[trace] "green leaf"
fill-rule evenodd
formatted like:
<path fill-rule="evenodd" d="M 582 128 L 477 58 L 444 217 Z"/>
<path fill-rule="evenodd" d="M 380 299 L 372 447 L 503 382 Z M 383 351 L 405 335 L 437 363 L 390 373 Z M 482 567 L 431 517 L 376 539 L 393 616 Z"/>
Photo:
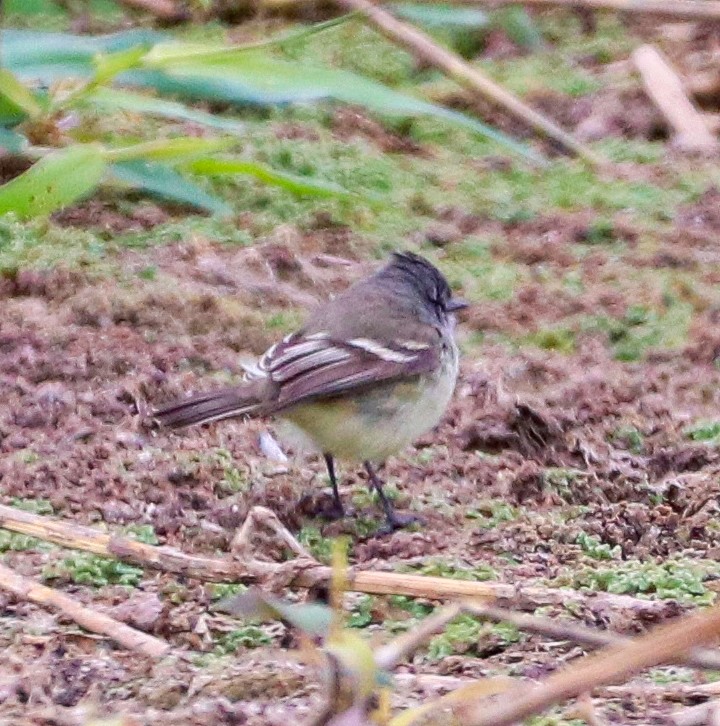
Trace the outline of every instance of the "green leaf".
<path fill-rule="evenodd" d="M 449 46 L 464 58 L 474 58 L 484 46 L 489 32 L 493 27 L 489 15 L 484 11 L 477 8 L 459 7 L 441 3 L 435 4 L 400 3 L 393 6 L 394 13 L 404 19 L 425 27 L 443 45 Z"/>
<path fill-rule="evenodd" d="M 33 94 L 23 83 L 18 80 L 12 72 L 4 68 L 0 68 L 0 116 L 4 116 L 9 112 L 19 116 L 33 117 L 38 115 L 42 112 L 42 108 L 40 104 Z"/>
<path fill-rule="evenodd" d="M 63 109 L 72 107 L 82 102 L 99 88 L 111 82 L 117 75 L 139 66 L 141 60 L 148 50 L 143 46 L 138 46 L 112 53 L 96 55 L 93 60 L 94 72 L 86 83 L 73 90 L 70 94 L 60 93 L 57 100 L 53 99 L 51 110 L 54 114 Z"/>
<path fill-rule="evenodd" d="M 185 204 L 227 217 L 232 214 L 232 208 L 222 200 L 210 194 L 166 165 L 138 160 L 129 160 L 112 164 L 110 168 L 113 177 L 119 181 L 132 186 L 151 195 L 173 202 Z"/>
<path fill-rule="evenodd" d="M 535 22 L 525 8 L 519 5 L 505 8 L 495 11 L 493 15 L 493 26 L 502 29 L 512 41 L 521 47 L 533 50 L 540 48 L 543 43 L 542 36 Z"/>
<path fill-rule="evenodd" d="M 47 155 L 22 174 L 0 187 L 0 214 L 12 212 L 22 219 L 45 216 L 89 194 L 97 185 L 101 179 L 106 168 L 106 164 L 101 147 L 91 144 L 74 146 Z"/>
<path fill-rule="evenodd" d="M 201 111 L 191 108 L 181 103 L 116 89 L 97 88 L 88 100 L 93 104 L 107 110 L 117 110 L 197 123 L 209 127 L 232 133 L 239 136 L 245 132 L 245 127 L 241 122 Z"/>
<path fill-rule="evenodd" d="M 148 52 L 147 47 L 143 45 L 139 45 L 123 50 L 108 54 L 100 54 L 94 57 L 95 71 L 95 76 L 92 82 L 96 85 L 104 84 L 112 80 L 115 76 L 138 66 L 143 58 Z"/>
<path fill-rule="evenodd" d="M 97 69 L 96 59 L 99 54 L 112 54 L 139 47 L 149 50 L 154 44 L 167 40 L 167 36 L 148 30 L 134 30 L 108 35 L 92 37 L 60 33 L 19 30 L 6 30 L 0 33 L 0 64 L 12 70 L 21 77 L 40 81 L 47 84 L 69 78 L 91 78 Z"/>
<path fill-rule="evenodd" d="M 325 197 L 357 199 L 356 195 L 337 185 L 279 171 L 260 163 L 238 159 L 218 159 L 207 157 L 190 162 L 185 167 L 196 174 L 211 176 L 235 175 L 240 174 L 252 176 L 266 183 L 283 188 L 295 194 L 317 197 Z"/>
<path fill-rule="evenodd" d="M 444 4 L 397 3 L 391 6 L 393 13 L 398 16 L 415 23 L 431 28 L 489 29 L 490 25 L 490 18 L 486 12 L 477 8 L 461 7 Z"/>
<path fill-rule="evenodd" d="M 242 52 L 222 63 L 194 58 L 179 58 L 163 64 L 163 72 L 157 71 L 150 76 L 136 70 L 128 80 L 138 83 L 151 85 L 161 92 L 176 93 L 189 98 L 226 101 L 236 103 L 276 104 L 294 102 L 314 102 L 328 98 L 347 103 L 360 105 L 382 114 L 406 116 L 428 115 L 440 118 L 489 138 L 534 161 L 541 161 L 540 157 L 530 149 L 480 121 L 460 113 L 411 96 L 405 95 L 374 81 L 344 70 L 316 67 L 284 61 L 258 52 Z"/>
<path fill-rule="evenodd" d="M 25 136 L 13 130 L 0 126 L 0 147 L 11 154 L 18 154 L 24 151 L 29 144 L 28 140 Z"/>
<path fill-rule="evenodd" d="M 278 59 L 256 48 L 162 42 L 167 38 L 160 34 L 136 31 L 95 38 L 65 34 L 22 31 L 5 31 L 0 38 L 0 61 L 20 74 L 49 81 L 70 75 L 92 76 L 95 56 L 99 53 L 114 53 L 140 45 L 155 45 L 141 60 L 146 67 L 131 69 L 117 77 L 116 82 L 143 87 L 151 87 L 162 93 L 177 94 L 187 99 L 221 101 L 237 104 L 275 104 L 313 102 L 329 99 L 362 106 L 380 114 L 405 116 L 430 115 L 489 138 L 538 163 L 544 162 L 535 152 L 475 118 L 399 92 L 374 81 L 344 70 L 310 66 Z"/>
<path fill-rule="evenodd" d="M 191 58 L 195 61 L 209 63 L 224 63 L 232 60 L 242 53 L 262 49 L 266 50 L 276 47 L 282 47 L 295 42 L 303 41 L 312 36 L 340 25 L 359 14 L 350 13 L 345 15 L 275 36 L 264 40 L 229 46 L 218 43 L 213 44 L 205 43 L 192 43 L 172 41 L 155 45 L 148 55 L 147 61 L 149 66 L 160 67 L 167 63 L 172 63 L 177 60 Z"/>
<path fill-rule="evenodd" d="M 218 139 L 211 139 L 191 137 L 174 138 L 135 144 L 130 146 L 117 148 L 106 151 L 106 155 L 109 160 L 118 162 L 138 159 L 151 160 L 175 160 L 195 157 L 226 149 L 235 142 L 231 139 L 224 138 Z"/>
<path fill-rule="evenodd" d="M 41 78 L 48 81 L 57 78 L 88 75 L 94 70 L 94 58 L 100 53 L 115 53 L 139 46 L 149 48 L 168 39 L 167 35 L 144 29 L 135 29 L 114 34 L 98 36 L 87 36 L 64 33 L 24 30 L 5 30 L 0 33 L 0 65 L 15 71 L 24 77 Z"/>
<path fill-rule="evenodd" d="M 267 595 L 257 588 L 252 588 L 238 595 L 224 600 L 217 604 L 216 609 L 238 617 L 254 619 L 268 619 L 283 620 L 302 631 L 310 635 L 323 638 L 328 635 L 332 618 L 332 611 L 328 606 L 318 603 L 296 604 L 288 603 L 280 599 Z"/>

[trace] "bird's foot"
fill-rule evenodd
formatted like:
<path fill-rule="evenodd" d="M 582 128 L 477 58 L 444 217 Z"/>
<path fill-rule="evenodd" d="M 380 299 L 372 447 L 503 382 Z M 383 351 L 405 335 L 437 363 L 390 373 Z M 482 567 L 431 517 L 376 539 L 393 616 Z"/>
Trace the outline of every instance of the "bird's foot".
<path fill-rule="evenodd" d="M 387 518 L 386 524 L 378 529 L 377 534 L 379 536 L 391 534 L 395 531 L 416 524 L 424 525 L 425 521 L 420 516 L 409 514 L 397 513 L 395 512 Z"/>
<path fill-rule="evenodd" d="M 338 505 L 333 503 L 332 505 L 322 510 L 319 514 L 321 518 L 331 521 L 335 521 L 347 518 L 354 517 L 356 513 L 354 509 Z"/>

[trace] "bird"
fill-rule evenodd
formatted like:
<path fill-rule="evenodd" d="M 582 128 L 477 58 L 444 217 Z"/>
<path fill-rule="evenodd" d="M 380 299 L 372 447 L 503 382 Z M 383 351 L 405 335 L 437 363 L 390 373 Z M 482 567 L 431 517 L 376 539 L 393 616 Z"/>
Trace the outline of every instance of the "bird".
<path fill-rule="evenodd" d="M 332 516 L 343 517 L 346 513 L 338 489 L 335 459 L 361 463 L 367 473 L 369 487 L 377 492 L 390 532 L 418 519 L 395 511 L 385 492 L 376 467 L 438 424 L 453 395 L 458 375 L 459 353 L 455 339 L 456 313 L 469 305 L 454 295 L 445 277 L 429 260 L 411 251 L 396 251 L 380 269 L 319 306 L 302 327 L 271 346 L 254 365 L 246 366 L 243 383 L 194 395 L 157 408 L 152 415 L 163 427 L 178 428 L 242 417 L 279 417 L 291 423 L 324 459 L 333 495 Z"/>

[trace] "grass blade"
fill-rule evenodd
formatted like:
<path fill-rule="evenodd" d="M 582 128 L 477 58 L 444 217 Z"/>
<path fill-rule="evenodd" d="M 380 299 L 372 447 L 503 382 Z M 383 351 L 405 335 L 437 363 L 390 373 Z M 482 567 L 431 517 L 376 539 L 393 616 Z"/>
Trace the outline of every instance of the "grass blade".
<path fill-rule="evenodd" d="M 342 16 L 295 30 L 262 40 L 231 46 L 219 44 L 212 45 L 199 43 L 193 44 L 178 42 L 161 43 L 152 48 L 148 56 L 148 62 L 154 67 L 161 67 L 166 64 L 171 64 L 176 61 L 190 58 L 194 61 L 220 63 L 231 62 L 240 54 L 261 49 L 267 50 L 288 45 L 294 42 L 302 41 L 312 36 L 336 27 L 357 16 L 357 13 L 349 13 Z"/>
<path fill-rule="evenodd" d="M 249 175 L 265 183 L 283 188 L 295 194 L 321 198 L 334 198 L 357 199 L 356 195 L 341 187 L 330 182 L 319 181 L 304 177 L 279 171 L 268 166 L 255 162 L 238 159 L 218 159 L 207 157 L 190 162 L 186 167 L 195 174 L 211 176 L 240 175 Z"/>
<path fill-rule="evenodd" d="M 525 7 L 518 5 L 497 10 L 493 15 L 493 26 L 502 29 L 513 42 L 524 48 L 535 50 L 539 49 L 543 43 L 543 38 L 536 23 Z"/>
<path fill-rule="evenodd" d="M 426 115 L 438 118 L 490 139 L 533 161 L 542 163 L 542 159 L 528 147 L 513 140 L 501 132 L 476 119 L 421 99 L 406 95 L 374 81 L 345 70 L 311 66 L 289 62 L 249 47 L 229 48 L 219 46 L 163 42 L 166 37 L 156 33 L 136 31 L 92 38 L 58 33 L 35 33 L 27 31 L 5 31 L 0 38 L 0 60 L 18 72 L 48 81 L 70 75 L 91 76 L 97 66 L 94 59 L 98 53 L 117 53 L 142 44 L 155 44 L 141 60 L 145 67 L 129 70 L 116 78 L 119 83 L 153 88 L 161 93 L 178 95 L 186 99 L 222 101 L 240 105 L 249 103 L 265 105 L 333 100 L 362 106 L 380 114 L 406 116 Z"/>
<path fill-rule="evenodd" d="M 140 159 L 156 161 L 169 160 L 180 160 L 207 154 L 216 151 L 223 150 L 235 142 L 228 138 L 211 139 L 188 137 L 174 138 L 135 144 L 130 146 L 111 149 L 106 151 L 106 156 L 108 160 L 116 162 Z"/>

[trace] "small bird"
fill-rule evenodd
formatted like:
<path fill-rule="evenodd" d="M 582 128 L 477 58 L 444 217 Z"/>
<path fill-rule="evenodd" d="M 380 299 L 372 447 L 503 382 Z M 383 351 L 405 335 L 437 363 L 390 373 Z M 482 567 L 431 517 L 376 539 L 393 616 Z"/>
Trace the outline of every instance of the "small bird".
<path fill-rule="evenodd" d="M 195 395 L 155 410 L 154 417 L 163 425 L 176 428 L 245 416 L 259 417 L 278 415 L 295 426 L 324 457 L 333 493 L 333 516 L 345 516 L 337 485 L 335 458 L 364 463 L 369 485 L 377 491 L 390 531 L 417 520 L 394 512 L 374 467 L 439 423 L 453 393 L 458 373 L 458 350 L 454 338 L 455 312 L 468 306 L 466 302 L 453 296 L 446 278 L 426 259 L 412 252 L 395 252 L 385 266 L 321 306 L 302 327 L 269 348 L 255 366 L 247 367 L 244 383 Z"/>

